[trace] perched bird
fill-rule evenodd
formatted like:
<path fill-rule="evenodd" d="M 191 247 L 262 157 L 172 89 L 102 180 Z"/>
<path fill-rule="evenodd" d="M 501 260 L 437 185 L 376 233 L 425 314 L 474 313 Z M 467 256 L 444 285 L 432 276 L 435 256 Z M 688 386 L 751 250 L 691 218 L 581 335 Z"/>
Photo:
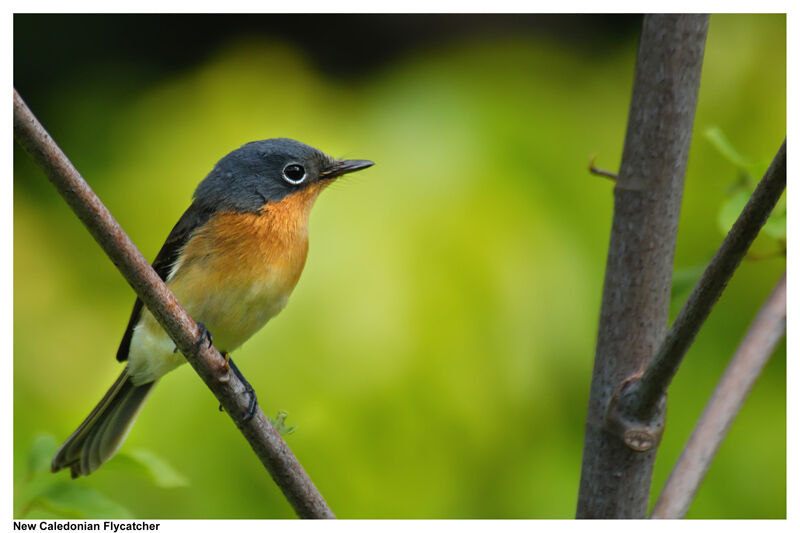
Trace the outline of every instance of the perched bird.
<path fill-rule="evenodd" d="M 226 357 L 283 309 L 302 272 L 307 255 L 309 213 L 319 193 L 340 175 L 370 167 L 371 161 L 334 159 L 314 148 L 294 140 L 282 138 L 250 142 L 222 158 L 196 189 L 192 203 L 175 225 L 153 263 L 153 268 L 166 283 L 190 315 L 212 335 L 214 344 Z M 122 444 L 155 384 L 162 376 L 185 362 L 185 357 L 138 298 L 117 352 L 118 361 L 128 361 L 125 369 L 91 413 L 58 450 L 51 464 L 53 473 L 69 466 L 73 478 L 91 473 L 112 457 Z M 251 392 L 251 415 L 255 406 L 255 394 Z M 239 372 L 230 359 L 233 371 Z"/>

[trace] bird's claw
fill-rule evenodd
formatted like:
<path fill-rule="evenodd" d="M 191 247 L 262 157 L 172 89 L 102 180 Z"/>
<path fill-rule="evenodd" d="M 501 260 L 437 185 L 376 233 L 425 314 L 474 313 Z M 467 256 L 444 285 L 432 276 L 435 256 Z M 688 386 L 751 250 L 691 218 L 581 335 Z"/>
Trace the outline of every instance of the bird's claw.
<path fill-rule="evenodd" d="M 200 349 L 205 341 L 208 341 L 209 345 L 213 344 L 213 335 L 206 327 L 202 322 L 197 322 L 198 329 L 200 330 L 200 337 L 197 343 L 197 348 Z"/>
<path fill-rule="evenodd" d="M 213 344 L 213 337 L 211 333 L 202 322 L 196 322 L 197 326 L 200 331 L 200 338 L 197 343 L 196 346 L 198 350 L 202 347 L 204 341 L 207 340 L 209 345 Z M 172 353 L 176 353 L 180 350 L 176 343 Z"/>
<path fill-rule="evenodd" d="M 224 353 L 226 370 L 227 369 L 231 370 L 239 379 L 245 387 L 245 391 L 249 396 L 250 398 L 247 410 L 242 419 L 243 422 L 248 422 L 254 415 L 257 405 L 257 397 L 254 389 L 240 371 L 228 353 Z M 220 403 L 219 410 L 223 411 L 223 406 Z"/>

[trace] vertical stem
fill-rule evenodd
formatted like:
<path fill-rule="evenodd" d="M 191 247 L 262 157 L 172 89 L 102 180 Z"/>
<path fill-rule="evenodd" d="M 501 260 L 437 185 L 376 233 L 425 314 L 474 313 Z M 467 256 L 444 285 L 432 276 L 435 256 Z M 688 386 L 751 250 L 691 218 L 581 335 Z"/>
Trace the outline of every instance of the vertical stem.
<path fill-rule="evenodd" d="M 611 398 L 626 380 L 643 369 L 664 337 L 667 323 L 674 252 L 683 187 L 696 105 L 708 20 L 708 15 L 651 15 L 645 17 L 637 60 L 634 85 L 621 167 L 614 193 L 615 204 L 595 359 L 586 424 L 582 469 L 577 510 L 578 518 L 646 518 L 656 445 L 635 451 L 610 427 L 606 416 Z M 653 423 L 657 425 L 664 421 L 662 413 L 656 413 Z"/>

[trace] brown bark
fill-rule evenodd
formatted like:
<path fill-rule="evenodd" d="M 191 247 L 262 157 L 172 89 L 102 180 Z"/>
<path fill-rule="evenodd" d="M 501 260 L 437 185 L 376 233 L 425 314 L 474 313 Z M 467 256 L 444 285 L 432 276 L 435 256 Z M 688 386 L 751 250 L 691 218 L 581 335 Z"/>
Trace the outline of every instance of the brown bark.
<path fill-rule="evenodd" d="M 594 367 L 587 417 L 581 479 L 577 510 L 578 518 L 646 518 L 653 465 L 663 418 L 663 408 L 641 423 L 643 433 L 607 417 L 611 401 L 623 384 L 645 368 L 663 339 L 667 323 L 675 243 L 685 174 L 698 92 L 708 20 L 708 15 L 650 15 L 645 17 L 637 60 L 634 84 L 622 162 L 614 193 L 615 203 Z M 657 436 L 653 441 L 644 438 L 647 434 Z"/>

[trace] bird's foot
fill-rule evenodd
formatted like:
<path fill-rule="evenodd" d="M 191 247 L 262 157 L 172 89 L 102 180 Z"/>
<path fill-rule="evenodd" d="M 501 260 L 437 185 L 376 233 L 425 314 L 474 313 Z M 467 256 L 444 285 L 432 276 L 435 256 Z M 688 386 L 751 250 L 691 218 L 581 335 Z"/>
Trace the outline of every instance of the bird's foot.
<path fill-rule="evenodd" d="M 213 336 L 211 333 L 202 322 L 196 322 L 197 326 L 201 333 L 200 338 L 196 345 L 198 349 L 202 346 L 203 342 L 207 340 L 209 344 L 213 344 Z M 172 353 L 178 353 L 179 349 L 176 343 Z"/>
<path fill-rule="evenodd" d="M 248 407 L 243 417 L 243 422 L 249 421 L 254 415 L 257 405 L 257 397 L 254 389 L 243 375 L 227 352 L 223 352 L 222 354 L 225 358 L 225 367 L 233 372 L 245 386 L 245 390 L 250 398 Z M 219 407 L 220 411 L 224 410 L 221 404 Z"/>
<path fill-rule="evenodd" d="M 207 341 L 209 345 L 213 344 L 213 336 L 211 333 L 202 322 L 197 322 L 198 329 L 200 330 L 200 339 L 198 340 L 197 347 L 198 349 L 201 348 L 204 342 Z"/>

